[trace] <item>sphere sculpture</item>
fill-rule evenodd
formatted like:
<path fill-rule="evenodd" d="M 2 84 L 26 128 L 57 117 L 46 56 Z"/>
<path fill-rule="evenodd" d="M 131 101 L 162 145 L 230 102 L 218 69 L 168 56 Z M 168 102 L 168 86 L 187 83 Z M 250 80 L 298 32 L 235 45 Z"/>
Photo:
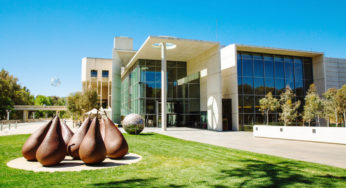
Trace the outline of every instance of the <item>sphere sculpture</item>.
<path fill-rule="evenodd" d="M 144 127 L 144 121 L 142 117 L 138 114 L 133 113 L 126 116 L 122 122 L 122 125 L 125 131 L 130 134 L 139 134 L 143 131 Z"/>

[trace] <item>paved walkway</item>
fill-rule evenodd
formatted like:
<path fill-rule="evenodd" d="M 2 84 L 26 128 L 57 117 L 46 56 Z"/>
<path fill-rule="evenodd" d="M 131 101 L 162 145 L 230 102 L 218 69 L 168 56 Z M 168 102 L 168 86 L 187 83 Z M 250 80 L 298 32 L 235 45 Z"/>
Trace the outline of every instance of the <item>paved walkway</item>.
<path fill-rule="evenodd" d="M 9 127 L 8 124 L 5 124 L 1 125 L 0 123 L 0 136 L 14 135 L 23 134 L 31 134 L 37 129 L 41 126 L 48 122 L 49 121 L 43 121 L 41 122 L 34 122 L 22 123 L 18 123 L 17 126 L 15 124 L 11 124 L 9 129 Z M 72 125 L 72 121 L 67 121 L 66 123 L 74 132 L 78 129 L 77 127 L 73 128 Z M 2 125 L 2 129 L 1 127 Z"/>
<path fill-rule="evenodd" d="M 153 132 L 182 139 L 231 148 L 265 154 L 273 155 L 293 159 L 329 165 L 346 169 L 346 145 L 330 144 L 310 142 L 296 141 L 276 139 L 262 138 L 253 137 L 251 132 L 219 132 L 188 128 L 168 128 L 167 132 L 163 132 L 157 128 L 146 128 L 144 132 Z"/>
<path fill-rule="evenodd" d="M 143 132 L 152 132 L 187 140 L 210 144 L 220 146 L 259 153 L 273 155 L 293 159 L 324 164 L 338 167 L 346 169 L 346 145 L 329 144 L 310 142 L 296 141 L 253 137 L 251 132 L 219 132 L 188 128 L 168 128 L 167 132 L 163 132 L 158 128 L 145 128 Z M 35 122 L 31 123 L 22 123 L 18 124 L 16 129 L 12 127 L 9 131 L 6 124 L 1 132 L 0 130 L 0 136 L 20 134 L 30 134 L 35 131 L 38 127 L 42 126 L 45 122 Z M 78 128 L 72 128 L 72 122 L 68 121 L 67 123 L 72 129 L 75 132 Z"/>

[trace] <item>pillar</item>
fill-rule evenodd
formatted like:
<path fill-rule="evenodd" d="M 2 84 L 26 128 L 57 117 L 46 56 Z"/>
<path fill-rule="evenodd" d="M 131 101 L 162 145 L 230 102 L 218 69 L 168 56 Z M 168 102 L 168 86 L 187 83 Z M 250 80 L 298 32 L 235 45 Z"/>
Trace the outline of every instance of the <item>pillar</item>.
<path fill-rule="evenodd" d="M 111 91 L 112 95 L 111 99 L 112 103 L 111 102 L 112 116 L 112 121 L 116 123 L 120 123 L 121 119 L 121 110 L 120 112 L 121 106 L 121 68 L 122 62 L 119 55 L 115 49 L 113 49 L 112 68 L 112 84 Z"/>
<path fill-rule="evenodd" d="M 161 110 L 161 125 L 162 131 L 166 131 L 167 129 L 167 72 L 166 53 L 166 44 L 164 41 L 161 45 Z"/>
<path fill-rule="evenodd" d="M 6 110 L 7 114 L 7 120 L 10 120 L 10 114 L 11 110 Z"/>
<path fill-rule="evenodd" d="M 107 81 L 107 107 L 108 109 L 110 105 L 109 94 L 109 81 Z"/>
<path fill-rule="evenodd" d="M 101 74 L 101 78 L 100 91 L 100 107 L 102 107 L 102 88 L 103 90 L 102 85 L 102 79 L 103 79 Z"/>
<path fill-rule="evenodd" d="M 24 122 L 27 121 L 28 117 L 28 112 L 29 111 L 25 110 L 23 112 L 23 120 Z"/>

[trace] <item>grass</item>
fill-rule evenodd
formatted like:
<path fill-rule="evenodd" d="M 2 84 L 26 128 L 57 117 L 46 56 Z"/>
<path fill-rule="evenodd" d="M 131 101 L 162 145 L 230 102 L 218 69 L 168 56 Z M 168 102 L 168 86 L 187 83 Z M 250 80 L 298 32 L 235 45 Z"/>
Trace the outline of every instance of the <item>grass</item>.
<path fill-rule="evenodd" d="M 57 172 L 53 173 L 41 172 L 37 173 L 9 168 L 5 165 L 8 161 L 21 156 L 21 147 L 29 135 L 4 136 L 0 137 L 0 187 L 16 187 L 21 186 L 26 187 L 45 187 L 49 186 L 62 187 L 136 187 L 140 186 L 149 187 L 346 187 L 346 169 L 342 169 L 323 165 L 286 159 L 283 158 L 231 149 L 182 140 L 157 134 L 144 134 L 136 136 L 130 135 L 125 135 L 130 147 L 130 151 L 143 156 L 143 160 L 138 163 L 114 168 L 91 171 L 71 172 Z"/>

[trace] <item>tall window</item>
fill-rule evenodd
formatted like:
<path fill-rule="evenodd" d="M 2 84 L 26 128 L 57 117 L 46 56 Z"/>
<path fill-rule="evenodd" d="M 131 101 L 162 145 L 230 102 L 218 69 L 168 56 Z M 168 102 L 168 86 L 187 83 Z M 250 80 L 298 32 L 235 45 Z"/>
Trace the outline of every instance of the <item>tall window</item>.
<path fill-rule="evenodd" d="M 138 113 L 143 116 L 148 126 L 158 126 L 161 122 L 161 61 L 157 60 L 141 59 L 140 58 L 122 81 L 122 115 L 126 115 L 129 113 Z M 207 128 L 205 120 L 205 115 L 200 110 L 200 79 L 199 74 L 195 74 L 187 75 L 186 62 L 174 61 L 167 61 L 167 120 L 168 126 L 186 126 L 198 128 Z M 131 94 L 126 90 L 133 90 Z"/>
<path fill-rule="evenodd" d="M 97 70 L 91 70 L 91 77 L 97 77 Z"/>
<path fill-rule="evenodd" d="M 265 120 L 259 109 L 259 100 L 265 96 L 268 92 L 272 92 L 273 96 L 279 98 L 280 95 L 286 87 L 290 87 L 296 94 L 296 100 L 303 100 L 307 89 L 313 81 L 312 74 L 312 58 L 286 56 L 271 54 L 263 54 L 247 52 L 238 52 L 237 56 L 238 86 L 239 122 L 241 131 L 252 127 L 253 124 L 263 124 Z M 269 122 L 277 122 L 279 111 L 269 113 Z"/>
<path fill-rule="evenodd" d="M 107 70 L 103 70 L 102 73 L 102 77 L 104 78 L 108 78 L 109 76 L 109 71 Z"/>

